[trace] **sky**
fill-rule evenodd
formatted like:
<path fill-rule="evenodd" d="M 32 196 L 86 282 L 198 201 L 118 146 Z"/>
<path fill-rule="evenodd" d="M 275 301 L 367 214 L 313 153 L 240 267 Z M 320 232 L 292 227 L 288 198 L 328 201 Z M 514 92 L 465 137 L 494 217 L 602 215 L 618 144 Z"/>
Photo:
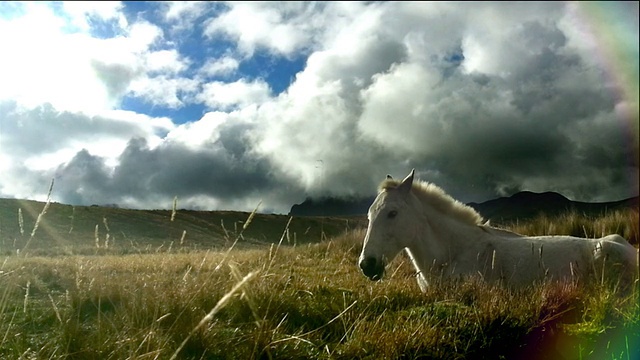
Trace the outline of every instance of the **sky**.
<path fill-rule="evenodd" d="M 175 196 L 181 209 L 252 211 L 259 203 L 261 212 L 287 213 L 292 205 L 310 196 L 371 197 L 387 174 L 402 178 L 414 167 L 418 178 L 435 183 L 462 202 L 480 202 L 521 191 L 556 191 L 576 201 L 613 201 L 638 195 L 639 49 L 638 2 L 507 2 L 122 2 L 0 2 L 0 197 L 45 200 L 53 179 L 52 201 L 75 205 L 109 205 L 145 209 L 171 208 Z"/>

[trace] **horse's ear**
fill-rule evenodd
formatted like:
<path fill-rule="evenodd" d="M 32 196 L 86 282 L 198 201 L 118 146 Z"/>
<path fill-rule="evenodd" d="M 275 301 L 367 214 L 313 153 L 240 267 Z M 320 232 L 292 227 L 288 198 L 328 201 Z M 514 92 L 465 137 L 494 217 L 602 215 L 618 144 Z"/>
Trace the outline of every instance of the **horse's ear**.
<path fill-rule="evenodd" d="M 405 193 L 409 193 L 412 187 L 413 179 L 414 179 L 415 169 L 413 169 L 410 173 L 402 182 L 398 187 L 399 191 Z"/>
<path fill-rule="evenodd" d="M 388 180 L 393 180 L 392 176 L 388 174 L 386 176 L 387 181 Z"/>

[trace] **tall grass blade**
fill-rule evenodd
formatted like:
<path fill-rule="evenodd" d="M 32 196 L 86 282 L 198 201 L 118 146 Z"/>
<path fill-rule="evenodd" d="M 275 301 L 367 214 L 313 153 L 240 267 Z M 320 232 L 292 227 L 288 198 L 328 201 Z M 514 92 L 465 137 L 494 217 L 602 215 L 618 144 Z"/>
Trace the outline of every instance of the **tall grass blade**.
<path fill-rule="evenodd" d="M 222 260 L 220 262 L 216 267 L 215 269 L 216 271 L 220 269 L 239 240 L 241 238 L 244 231 L 250 224 L 252 220 L 257 212 L 260 205 L 261 205 L 261 200 L 257 205 L 255 209 L 253 211 L 249 216 L 247 220 L 244 224 L 241 231 L 238 233 L 233 243 L 225 253 Z"/>
<path fill-rule="evenodd" d="M 24 235 L 24 221 L 22 212 L 22 208 L 19 208 L 18 211 L 18 220 L 20 232 L 21 235 Z"/>
<path fill-rule="evenodd" d="M 173 200 L 172 210 L 171 217 L 170 221 L 173 222 L 175 219 L 176 214 L 177 210 L 176 211 L 177 205 L 177 196 L 175 196 Z"/>
<path fill-rule="evenodd" d="M 181 350 L 182 350 L 188 341 L 193 335 L 197 331 L 203 326 L 211 320 L 221 309 L 225 307 L 232 297 L 250 280 L 258 273 L 256 272 L 250 272 L 239 282 L 234 285 L 232 289 L 228 292 L 219 300 L 211 311 L 205 315 L 191 332 L 187 336 L 173 354 L 170 359 L 171 360 L 176 359 Z"/>
<path fill-rule="evenodd" d="M 50 185 L 47 195 L 46 201 L 44 206 L 42 210 L 38 215 L 29 239 L 23 248 L 24 256 L 26 256 L 26 252 L 25 252 L 33 239 L 40 224 L 50 205 L 51 201 L 51 195 L 54 184 L 54 179 L 52 179 Z"/>

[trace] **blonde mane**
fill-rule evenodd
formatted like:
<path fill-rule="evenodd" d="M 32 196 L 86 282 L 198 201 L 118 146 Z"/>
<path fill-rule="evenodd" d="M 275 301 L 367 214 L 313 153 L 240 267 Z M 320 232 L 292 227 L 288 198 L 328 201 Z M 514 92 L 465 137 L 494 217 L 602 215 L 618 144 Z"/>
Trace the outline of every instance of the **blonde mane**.
<path fill-rule="evenodd" d="M 457 218 L 462 221 L 471 225 L 480 225 L 483 221 L 481 215 L 472 208 L 456 200 L 446 193 L 437 185 L 419 180 L 415 180 L 412 185 L 412 193 L 424 204 L 428 204 L 443 213 Z M 379 185 L 379 191 L 397 188 L 402 181 L 388 178 Z"/>

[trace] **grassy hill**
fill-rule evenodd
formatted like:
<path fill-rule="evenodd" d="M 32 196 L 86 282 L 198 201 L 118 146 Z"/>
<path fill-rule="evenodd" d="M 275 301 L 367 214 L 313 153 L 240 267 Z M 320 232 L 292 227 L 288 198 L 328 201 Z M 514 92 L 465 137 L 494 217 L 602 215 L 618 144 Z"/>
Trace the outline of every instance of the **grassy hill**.
<path fill-rule="evenodd" d="M 0 254 L 9 254 L 27 250 L 32 254 L 93 254 L 97 252 L 107 253 L 150 252 L 160 248 L 207 249 L 220 249 L 229 245 L 242 234 L 238 242 L 239 247 L 278 242 L 287 228 L 283 243 L 289 244 L 318 242 L 325 238 L 335 236 L 352 229 L 366 226 L 366 219 L 362 217 L 292 217 L 287 229 L 290 216 L 256 213 L 248 227 L 243 231 L 243 226 L 251 214 L 247 212 L 177 210 L 172 222 L 172 210 L 135 210 L 109 207 L 87 206 L 74 206 L 52 203 L 43 215 L 33 238 L 31 233 L 46 203 L 24 200 L 0 199 Z"/>

